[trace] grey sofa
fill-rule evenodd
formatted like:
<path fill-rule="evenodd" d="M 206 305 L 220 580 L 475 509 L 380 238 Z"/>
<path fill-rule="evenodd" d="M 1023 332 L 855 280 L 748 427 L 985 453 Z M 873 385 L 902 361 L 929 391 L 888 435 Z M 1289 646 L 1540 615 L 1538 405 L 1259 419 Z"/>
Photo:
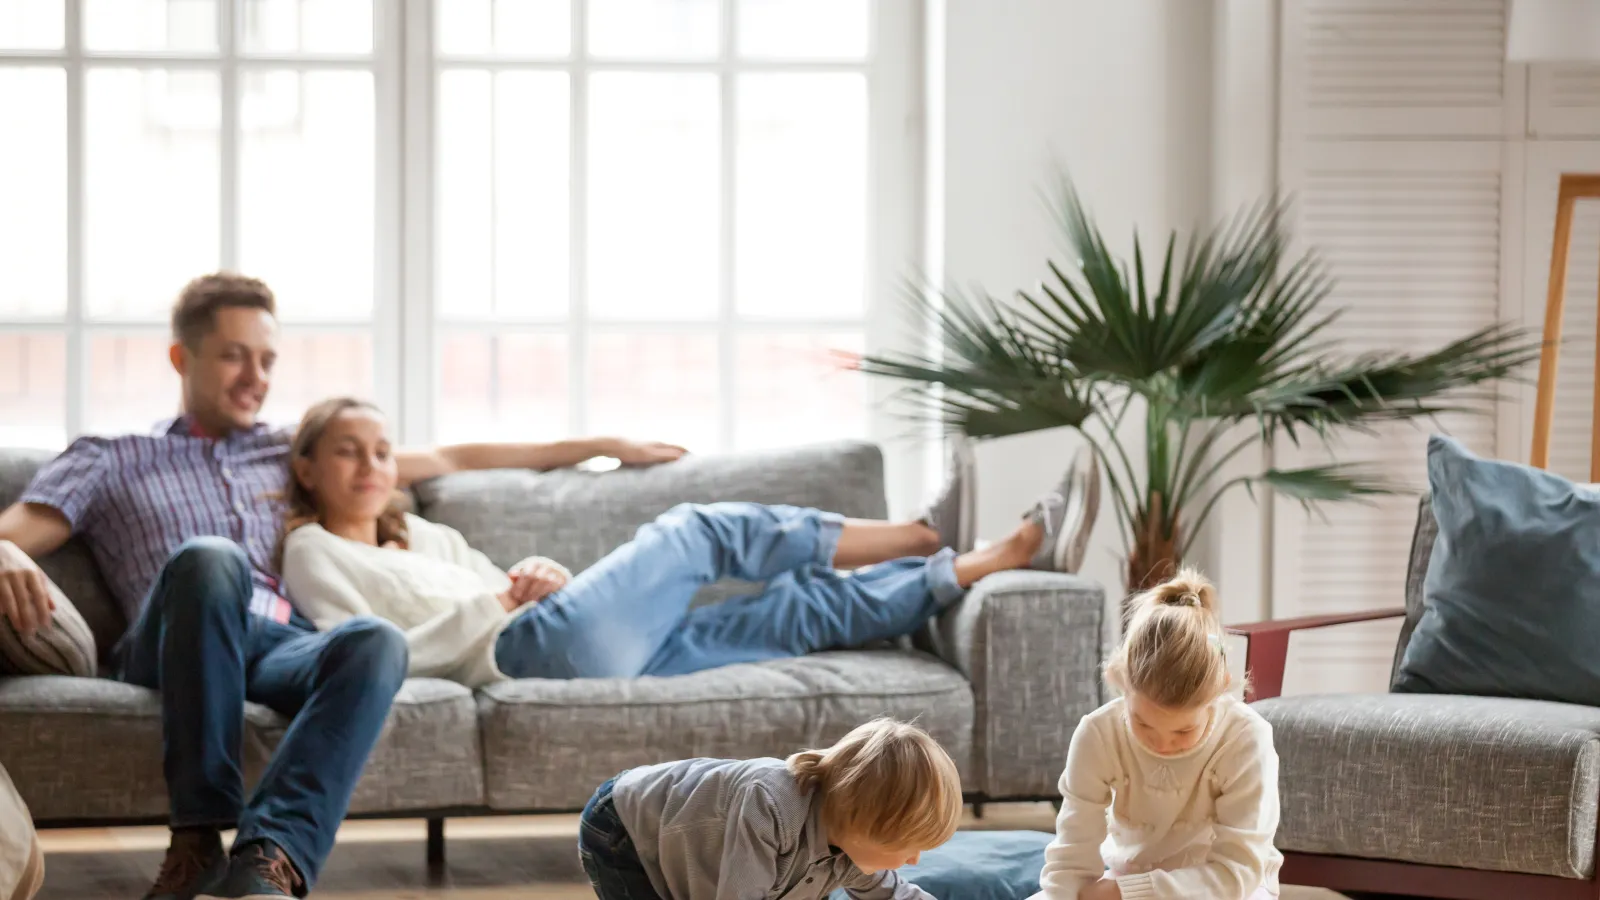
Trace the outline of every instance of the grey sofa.
<path fill-rule="evenodd" d="M 1109 621 L 1102 587 L 1076 576 L 1021 572 L 987 578 L 909 645 L 847 650 L 669 678 L 505 682 L 474 692 L 444 680 L 412 679 L 404 685 L 352 801 L 353 816 L 430 818 L 430 856 L 440 854 L 445 816 L 579 809 L 597 783 L 629 766 L 684 757 L 777 755 L 830 741 L 879 713 L 917 720 L 950 750 L 973 800 L 1051 797 L 1075 723 L 1102 702 L 1099 674 Z M 454 526 L 502 567 L 535 550 L 580 570 L 629 538 L 638 526 L 679 502 L 735 499 L 814 506 L 856 517 L 883 517 L 886 507 L 881 453 L 872 444 L 844 443 L 759 454 L 688 458 L 668 466 L 606 473 L 502 471 L 456 474 L 419 485 L 413 494 L 418 514 Z M 41 824 L 160 822 L 168 808 L 161 767 L 159 701 L 155 692 L 102 678 L 27 677 L 0 679 L 0 759 Z M 84 547 L 74 541 L 41 563 L 89 622 L 103 655 L 124 627 Z M 253 703 L 247 710 L 246 777 L 255 778 L 284 729 L 285 719 Z M 0 450 L 0 504 L 10 504 L 48 454 Z"/>
<path fill-rule="evenodd" d="M 1279 696 L 1290 634 L 1299 631 L 1383 618 L 1405 618 L 1394 659 L 1396 670 L 1424 607 L 1423 586 L 1438 529 L 1427 497 L 1421 501 L 1412 548 L 1403 609 L 1262 623 L 1230 629 L 1248 637 L 1253 706 L 1272 724 L 1280 765 L 1281 820 L 1275 843 L 1285 854 L 1282 882 L 1350 891 L 1375 891 L 1431 898 L 1600 898 L 1600 880 L 1596 879 L 1597 814 L 1600 798 L 1600 709 L 1560 703 L 1492 697 L 1404 694 Z"/>

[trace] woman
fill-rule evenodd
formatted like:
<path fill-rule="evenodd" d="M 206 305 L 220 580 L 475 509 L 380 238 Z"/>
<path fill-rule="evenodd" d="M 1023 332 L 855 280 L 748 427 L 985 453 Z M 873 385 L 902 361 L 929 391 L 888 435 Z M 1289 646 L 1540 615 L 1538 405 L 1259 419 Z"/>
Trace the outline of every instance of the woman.
<path fill-rule="evenodd" d="M 453 529 L 399 511 L 394 504 L 395 464 L 381 412 L 363 401 L 339 398 L 323 402 L 306 413 L 291 449 L 292 479 L 281 565 L 284 587 L 301 612 L 325 630 L 355 615 L 387 617 L 407 632 L 412 676 L 449 678 L 472 687 L 507 678 L 625 677 L 682 674 L 734 663 L 786 657 L 909 634 L 988 574 L 1081 554 L 1081 535 L 1061 533 L 1064 520 L 1093 501 L 1089 489 L 1065 484 L 1039 503 L 1009 537 L 981 550 L 956 555 L 929 520 L 900 523 L 855 520 L 817 510 L 747 503 L 681 504 L 639 529 L 636 537 L 575 577 L 555 561 L 531 556 L 504 573 Z M 762 594 L 695 609 L 689 606 L 698 589 L 725 576 L 768 583 Z M 957 522 L 960 510 L 945 502 L 933 522 Z M 1093 470 L 1074 467 L 1083 481 Z"/>

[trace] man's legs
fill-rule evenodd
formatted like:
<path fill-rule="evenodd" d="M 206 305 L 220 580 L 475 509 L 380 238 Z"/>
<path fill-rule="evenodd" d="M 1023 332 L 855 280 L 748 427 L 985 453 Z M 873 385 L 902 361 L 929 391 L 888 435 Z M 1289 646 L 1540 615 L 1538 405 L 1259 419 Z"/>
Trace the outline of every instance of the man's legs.
<path fill-rule="evenodd" d="M 172 828 L 210 827 L 220 829 L 235 827 L 244 802 L 240 759 L 247 647 L 249 643 L 251 579 L 249 562 L 240 548 L 226 539 L 209 537 L 189 540 L 176 551 L 163 568 L 141 614 L 118 647 L 120 680 L 161 691 L 165 773 L 169 792 Z"/>
<path fill-rule="evenodd" d="M 574 577 L 568 585 L 514 618 L 497 640 L 496 659 L 500 670 L 513 677 L 636 677 L 683 621 L 698 588 L 726 577 L 762 582 L 788 571 L 832 562 L 845 519 L 812 509 L 733 502 L 704 505 L 682 504 L 641 528 L 633 540 Z"/>
<path fill-rule="evenodd" d="M 403 633 L 388 621 L 358 617 L 324 633 L 307 633 L 263 620 L 260 625 L 287 633 L 253 663 L 248 676 L 248 698 L 293 719 L 239 820 L 235 852 L 266 840 L 284 851 L 309 890 L 328 855 L 361 771 L 379 736 L 394 697 L 404 680 L 409 659 Z"/>

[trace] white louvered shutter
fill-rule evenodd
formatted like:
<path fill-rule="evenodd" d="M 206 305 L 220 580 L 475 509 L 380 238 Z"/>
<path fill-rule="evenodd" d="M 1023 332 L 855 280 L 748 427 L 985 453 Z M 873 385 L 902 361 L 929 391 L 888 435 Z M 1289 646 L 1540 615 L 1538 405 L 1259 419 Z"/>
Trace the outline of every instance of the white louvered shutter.
<path fill-rule="evenodd" d="M 1529 69 L 1529 136 L 1539 138 L 1600 138 L 1600 64 L 1584 65 L 1534 65 Z"/>
<path fill-rule="evenodd" d="M 1295 176 L 1297 238 L 1320 252 L 1338 281 L 1327 302 L 1343 313 L 1327 334 L 1349 353 L 1420 350 L 1439 346 L 1501 318 L 1501 222 L 1504 152 L 1499 142 L 1317 142 L 1304 146 Z M 1327 504 L 1309 515 L 1297 503 L 1279 498 L 1274 518 L 1274 604 L 1277 617 L 1324 614 L 1401 605 L 1416 497 L 1401 496 L 1364 503 Z M 1431 430 L 1450 432 L 1478 453 L 1497 453 L 1496 417 L 1453 415 L 1439 421 L 1385 426 L 1377 436 L 1350 435 L 1331 453 L 1319 445 L 1278 448 L 1278 465 L 1288 467 L 1337 461 L 1370 463 L 1386 477 L 1421 489 L 1426 483 L 1424 447 Z M 1285 690 L 1384 690 L 1398 628 L 1397 621 L 1298 634 Z"/>
<path fill-rule="evenodd" d="M 1497 137 L 1505 131 L 1507 108 L 1504 57 L 1506 6 L 1504 0 L 1286 0 L 1283 16 L 1283 83 L 1281 128 L 1293 138 L 1474 136 Z"/>
<path fill-rule="evenodd" d="M 1597 293 L 1600 283 L 1600 200 L 1580 200 L 1577 204 L 1568 261 L 1561 349 L 1557 372 L 1556 404 L 1553 417 L 1550 468 L 1566 477 L 1585 482 L 1589 480 L 1593 385 L 1596 362 Z M 1550 141 L 1528 144 L 1526 158 L 1524 218 L 1523 321 L 1538 332 L 1543 327 L 1559 177 L 1564 172 L 1600 173 L 1600 142 Z M 1523 391 L 1520 439 L 1509 457 L 1525 461 L 1531 445 L 1532 389 Z"/>

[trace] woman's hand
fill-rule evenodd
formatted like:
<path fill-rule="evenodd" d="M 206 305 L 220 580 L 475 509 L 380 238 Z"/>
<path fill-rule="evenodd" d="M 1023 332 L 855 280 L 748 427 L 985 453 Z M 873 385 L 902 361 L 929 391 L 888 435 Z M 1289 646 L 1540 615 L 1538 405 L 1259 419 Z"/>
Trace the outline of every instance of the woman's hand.
<path fill-rule="evenodd" d="M 510 612 L 522 606 L 538 602 L 564 586 L 568 580 L 566 572 L 549 561 L 538 558 L 532 558 L 518 563 L 508 573 L 512 581 L 511 587 L 499 595 L 502 605 Z"/>

